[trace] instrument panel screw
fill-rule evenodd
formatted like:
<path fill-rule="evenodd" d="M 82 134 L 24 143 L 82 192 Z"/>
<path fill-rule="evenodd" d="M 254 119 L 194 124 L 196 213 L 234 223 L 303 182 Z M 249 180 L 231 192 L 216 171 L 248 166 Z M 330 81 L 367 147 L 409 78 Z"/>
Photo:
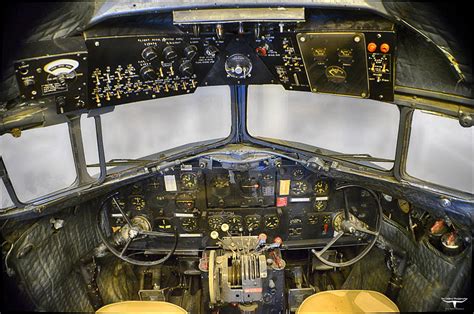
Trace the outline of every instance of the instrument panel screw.
<path fill-rule="evenodd" d="M 441 198 L 440 201 L 442 207 L 447 207 L 451 205 L 451 201 L 449 199 L 445 198 Z"/>
<path fill-rule="evenodd" d="M 355 36 L 354 38 L 354 42 L 359 43 L 361 39 L 360 36 Z"/>
<path fill-rule="evenodd" d="M 101 42 L 95 41 L 94 45 L 97 47 L 101 44 L 99 43 Z"/>
<path fill-rule="evenodd" d="M 300 36 L 300 41 L 303 42 L 307 41 L 306 40 L 306 39 L 303 35 L 301 38 Z"/>

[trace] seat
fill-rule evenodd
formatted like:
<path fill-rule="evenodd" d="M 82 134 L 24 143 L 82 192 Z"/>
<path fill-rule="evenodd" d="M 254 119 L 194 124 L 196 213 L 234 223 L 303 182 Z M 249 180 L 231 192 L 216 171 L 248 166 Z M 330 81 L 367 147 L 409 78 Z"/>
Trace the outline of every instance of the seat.
<path fill-rule="evenodd" d="M 397 305 L 386 296 L 376 291 L 364 290 L 333 290 L 316 293 L 305 299 L 299 307 L 296 314 L 321 313 L 333 312 L 344 313 L 362 313 L 385 312 L 399 312 Z"/>
<path fill-rule="evenodd" d="M 168 302 L 158 301 L 124 301 L 122 302 L 112 303 L 104 306 L 95 312 L 98 313 L 154 313 L 177 314 L 183 314 L 188 312 L 177 305 Z"/>

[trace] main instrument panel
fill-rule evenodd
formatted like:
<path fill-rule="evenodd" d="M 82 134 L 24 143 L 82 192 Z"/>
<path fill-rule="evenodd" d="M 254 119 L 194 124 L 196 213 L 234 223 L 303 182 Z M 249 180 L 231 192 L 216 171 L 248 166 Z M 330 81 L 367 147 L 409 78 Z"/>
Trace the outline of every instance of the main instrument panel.
<path fill-rule="evenodd" d="M 288 247 L 300 248 L 323 245 L 333 237 L 337 214 L 342 212 L 344 207 L 344 199 L 341 192 L 336 191 L 336 182 L 316 174 L 294 163 L 288 162 L 279 167 L 264 165 L 245 171 L 228 170 L 218 166 L 208 169 L 201 169 L 198 164 L 188 164 L 122 188 L 118 192 L 116 202 L 110 202 L 111 222 L 117 228 L 124 224 L 123 216 L 117 206 L 121 206 L 127 215 L 146 222 L 147 226 L 154 231 L 169 232 L 176 230 L 183 240 L 178 242 L 178 250 L 204 248 L 215 245 L 216 241 L 209 236 L 213 231 L 217 231 L 221 237 L 258 235 L 263 232 L 272 239 L 280 237 Z M 377 206 L 370 197 L 362 191 L 348 197 L 363 217 L 364 210 Z M 354 239 L 350 237 L 341 239 L 342 244 L 359 243 Z M 160 239 L 158 246 L 170 246 L 166 239 Z M 222 229 L 223 225 L 228 226 L 228 230 Z"/>
<path fill-rule="evenodd" d="M 245 23 L 154 27 L 138 24 L 133 27 L 97 27 L 84 32 L 84 38 L 64 39 L 60 44 L 45 42 L 32 44 L 25 52 L 25 57 L 14 64 L 22 99 L 33 100 L 45 97 L 54 97 L 58 113 L 88 110 L 138 101 L 193 93 L 199 86 L 254 84 L 280 84 L 287 90 L 309 91 L 388 101 L 393 101 L 394 70 L 396 39 L 393 24 L 386 23 L 382 26 L 363 29 L 314 27 L 309 23 Z"/>

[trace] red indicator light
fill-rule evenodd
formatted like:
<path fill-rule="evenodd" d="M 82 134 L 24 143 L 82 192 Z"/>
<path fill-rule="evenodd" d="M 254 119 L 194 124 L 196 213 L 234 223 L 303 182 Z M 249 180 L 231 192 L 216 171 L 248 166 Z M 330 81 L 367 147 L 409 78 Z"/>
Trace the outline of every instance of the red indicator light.
<path fill-rule="evenodd" d="M 328 232 L 329 225 L 326 223 L 325 225 L 324 223 L 323 230 L 324 235 L 325 234 L 329 233 Z"/>
<path fill-rule="evenodd" d="M 374 43 L 372 42 L 368 44 L 367 49 L 368 51 L 372 53 L 376 51 L 377 47 L 378 46 Z"/>
<path fill-rule="evenodd" d="M 276 206 L 279 207 L 283 207 L 287 206 L 288 202 L 288 201 L 287 197 L 277 197 L 277 199 Z"/>
<path fill-rule="evenodd" d="M 383 53 L 385 53 L 389 52 L 390 48 L 390 46 L 388 44 L 384 43 L 380 46 L 380 51 Z"/>

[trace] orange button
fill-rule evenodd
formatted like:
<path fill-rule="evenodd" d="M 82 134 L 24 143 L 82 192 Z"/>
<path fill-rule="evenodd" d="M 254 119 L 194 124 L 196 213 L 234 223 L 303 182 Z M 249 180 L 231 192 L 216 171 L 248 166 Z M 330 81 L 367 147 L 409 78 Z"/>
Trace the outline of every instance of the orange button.
<path fill-rule="evenodd" d="M 383 43 L 380 48 L 381 52 L 383 53 L 387 53 L 389 51 L 390 47 L 388 44 L 384 43 Z"/>
<path fill-rule="evenodd" d="M 372 52 L 376 52 L 375 51 L 377 47 L 378 46 L 374 43 L 372 42 L 370 43 L 369 43 L 367 47 L 368 51 L 372 53 Z"/>

